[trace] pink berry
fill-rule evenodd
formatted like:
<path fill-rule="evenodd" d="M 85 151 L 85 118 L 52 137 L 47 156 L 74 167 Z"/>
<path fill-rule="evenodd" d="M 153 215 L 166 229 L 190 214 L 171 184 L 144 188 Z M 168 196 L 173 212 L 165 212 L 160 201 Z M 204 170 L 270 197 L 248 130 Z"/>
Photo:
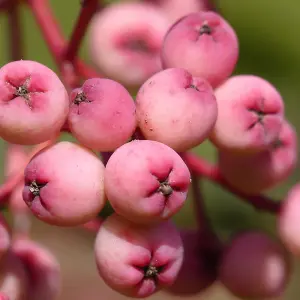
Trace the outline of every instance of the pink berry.
<path fill-rule="evenodd" d="M 257 232 L 247 232 L 237 236 L 232 240 L 224 254 L 220 265 L 219 278 L 221 281 L 235 296 L 250 299 L 263 299 L 279 297 L 285 289 L 289 278 L 290 262 L 286 252 L 282 246 L 263 233 Z"/>
<path fill-rule="evenodd" d="M 104 187 L 104 166 L 100 159 L 91 151 L 74 143 L 68 142 L 61 142 L 40 151 L 30 162 L 25 169 L 25 186 L 23 192 L 23 199 L 36 217 L 50 224 L 61 226 L 73 226 L 83 224 L 95 218 L 105 204 Z"/>
<path fill-rule="evenodd" d="M 221 251 L 221 245 L 214 240 L 208 238 L 197 230 L 181 230 L 181 237 L 183 242 L 184 252 L 183 264 L 177 277 L 173 285 L 168 288 L 168 291 L 175 295 L 188 295 L 197 294 L 209 288 L 217 279 L 217 272 L 218 262 Z"/>
<path fill-rule="evenodd" d="M 297 136 L 295 130 L 292 125 L 285 121 L 283 124 L 278 140 L 274 143 L 271 149 L 256 153 L 240 154 L 224 151 L 220 151 L 219 156 L 219 167 L 222 174 L 228 183 L 239 190 L 249 194 L 256 194 L 276 186 L 281 183 L 289 177 L 295 169 L 297 162 L 298 149 L 297 144 Z"/>
<path fill-rule="evenodd" d="M 219 111 L 217 121 L 211 135 L 211 141 L 220 149 L 241 152 L 258 152 L 267 149 L 277 138 L 284 119 L 284 104 L 281 96 L 274 86 L 264 79 L 253 75 L 239 75 L 230 78 L 221 86 L 215 91 Z"/>
<path fill-rule="evenodd" d="M 105 173 L 105 191 L 108 199 L 114 210 L 119 214 L 134 222 L 143 223 L 154 222 L 168 219 L 180 210 L 186 200 L 188 189 L 190 182 L 190 173 L 187 167 L 181 158 L 174 150 L 163 144 L 158 142 L 146 140 L 135 140 L 122 146 L 115 151 L 107 162 Z"/>
<path fill-rule="evenodd" d="M 29 279 L 29 285 L 30 287 L 29 292 L 28 299 L 33 300 L 52 300 L 56 299 L 59 294 L 60 290 L 61 281 L 60 266 L 56 258 L 52 254 L 52 253 L 42 246 L 35 242 L 27 239 L 19 238 L 14 241 L 13 247 L 13 251 L 23 263 L 28 271 Z"/>
<path fill-rule="evenodd" d="M 114 150 L 129 140 L 135 130 L 136 126 L 135 104 L 129 92 L 119 83 L 108 79 L 94 78 L 88 80 L 83 84 L 82 88 L 76 89 L 71 93 L 71 98 L 72 102 L 69 113 L 68 122 L 70 130 L 74 137 L 81 143 L 87 147 L 100 151 L 110 151 Z"/>
<path fill-rule="evenodd" d="M 29 289 L 28 273 L 25 267 L 21 261 L 13 252 L 14 251 L 9 251 L 5 256 L 1 258 L 0 263 L 0 272 L 1 276 L 0 281 L 0 291 L 5 295 L 11 300 L 27 300 Z"/>
<path fill-rule="evenodd" d="M 96 261 L 99 273 L 106 284 L 116 291 L 129 297 L 140 298 L 144 298 L 149 296 L 161 289 L 172 285 L 181 267 L 183 256 L 183 248 L 180 236 L 175 226 L 168 221 L 151 226 L 146 226 L 136 225 L 116 214 L 113 214 L 105 220 L 101 226 L 96 238 L 95 245 L 95 251 Z"/>
<path fill-rule="evenodd" d="M 33 144 L 38 144 L 46 141 L 58 134 L 66 119 L 69 108 L 68 94 L 64 86 L 56 74 L 49 68 L 37 62 L 24 60 L 7 63 L 0 70 L 0 136 L 5 140 L 12 143 L 28 145 Z"/>
<path fill-rule="evenodd" d="M 11 298 L 4 293 L 0 292 L 0 300 L 11 300 Z"/>
<path fill-rule="evenodd" d="M 191 13 L 197 12 L 200 11 L 205 11 L 212 10 L 211 0 L 183 0 L 185 1 L 179 0 L 148 0 L 148 2 L 153 3 L 159 5 L 160 8 L 164 13 L 169 18 L 171 22 L 175 22 L 181 18 Z"/>
<path fill-rule="evenodd" d="M 161 55 L 164 68 L 184 68 L 194 76 L 203 78 L 209 81 L 212 86 L 216 87 L 232 74 L 238 58 L 239 51 L 238 40 L 235 32 L 228 22 L 215 12 L 209 11 L 207 12 L 202 11 L 190 14 L 177 21 L 169 30 L 164 39 Z"/>
<path fill-rule="evenodd" d="M 208 82 L 201 78 L 193 78 L 191 74 L 183 69 L 177 68 L 170 68 L 162 71 L 149 78 L 142 86 L 139 91 L 136 98 L 137 114 L 139 127 L 143 134 L 148 139 L 158 141 L 165 144 L 179 152 L 185 151 L 198 145 L 204 141 L 209 135 L 217 119 L 218 110 L 216 100 L 212 89 Z"/>
<path fill-rule="evenodd" d="M 281 211 L 278 217 L 278 231 L 281 238 L 285 245 L 292 253 L 298 257 L 300 256 L 300 222 L 299 224 L 300 216 L 300 184 L 297 184 L 290 190 L 286 198 L 283 202 Z"/>
<path fill-rule="evenodd" d="M 147 78 L 161 69 L 160 51 L 164 36 L 168 29 L 170 23 L 164 15 L 159 9 L 152 5 L 135 1 L 110 4 L 93 17 L 90 28 L 89 42 L 91 55 L 94 62 L 107 76 L 120 82 L 126 85 L 141 85 Z"/>

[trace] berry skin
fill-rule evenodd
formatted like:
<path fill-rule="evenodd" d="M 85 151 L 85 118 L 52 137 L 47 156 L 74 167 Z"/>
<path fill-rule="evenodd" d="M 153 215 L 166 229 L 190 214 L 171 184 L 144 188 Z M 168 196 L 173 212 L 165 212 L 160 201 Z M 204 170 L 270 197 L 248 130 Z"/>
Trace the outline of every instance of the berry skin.
<path fill-rule="evenodd" d="M 191 13 L 195 13 L 195 12 L 212 10 L 212 8 L 211 1 L 207 0 L 183 0 L 185 1 L 179 0 L 148 0 L 148 2 L 153 3 L 159 6 L 160 8 L 164 13 L 170 20 L 173 23 L 180 19 L 181 18 Z"/>
<path fill-rule="evenodd" d="M 104 187 L 104 166 L 100 159 L 92 152 L 88 149 L 70 142 L 60 142 L 52 146 L 46 148 L 36 154 L 27 166 L 25 170 L 25 185 L 23 191 L 23 199 L 36 217 L 50 224 L 61 226 L 74 226 L 83 224 L 95 218 L 105 204 Z"/>
<path fill-rule="evenodd" d="M 168 31 L 165 37 L 162 48 L 161 53 L 162 64 L 164 69 L 169 68 L 184 68 L 195 77 L 200 77 L 206 79 L 214 88 L 222 83 L 225 79 L 231 75 L 235 67 L 238 57 L 239 51 L 238 40 L 235 32 L 228 22 L 215 12 L 210 11 L 206 12 L 201 11 L 196 13 L 192 13 L 178 20 Z"/>
<path fill-rule="evenodd" d="M 141 223 L 150 223 L 168 219 L 180 210 L 186 199 L 189 185 L 191 179 L 189 170 L 179 155 L 174 150 L 163 144 L 158 142 L 146 140 L 135 140 L 122 146 L 115 151 L 110 158 L 107 163 L 105 171 L 105 190 L 107 197 L 115 212 L 134 222 Z"/>
<path fill-rule="evenodd" d="M 134 224 L 125 219 L 117 214 L 113 214 L 107 218 L 101 226 L 96 238 L 95 245 L 95 253 L 96 261 L 99 273 L 105 283 L 113 289 L 126 296 L 136 298 L 144 298 L 149 296 L 161 289 L 172 285 L 177 276 L 181 266 L 183 257 L 183 248 L 181 238 L 175 226 L 169 221 L 163 222 L 149 227 Z"/>
<path fill-rule="evenodd" d="M 300 228 L 299 226 L 300 210 L 300 184 L 298 183 L 291 189 L 282 204 L 282 206 L 277 222 L 278 231 L 282 241 L 288 249 L 290 251 L 296 256 L 299 257 L 300 255 L 300 236 L 299 232 Z"/>
<path fill-rule="evenodd" d="M 14 251 L 8 251 L 5 256 L 1 258 L 0 263 L 0 272 L 1 276 L 0 281 L 0 292 L 7 296 L 9 300 L 27 300 L 28 293 L 30 288 L 29 284 L 28 275 L 27 271 L 21 260 L 12 252 Z"/>
<path fill-rule="evenodd" d="M 233 239 L 226 249 L 220 264 L 219 275 L 220 281 L 237 297 L 249 299 L 273 299 L 280 296 L 286 287 L 289 278 L 290 266 L 290 262 L 286 252 L 282 246 L 263 233 L 259 232 L 247 232 L 239 235 Z"/>
<path fill-rule="evenodd" d="M 296 168 L 298 148 L 297 145 L 297 136 L 294 127 L 286 121 L 284 121 L 278 140 L 273 144 L 272 148 L 258 153 L 240 154 L 224 151 L 219 151 L 219 167 L 221 173 L 230 185 L 248 194 L 256 194 L 277 186 L 289 177 Z"/>
<path fill-rule="evenodd" d="M 174 295 L 194 295 L 202 292 L 214 284 L 217 279 L 217 273 L 218 263 L 222 248 L 219 242 L 203 234 L 198 230 L 181 230 L 180 234 L 182 239 L 184 250 L 184 254 L 183 263 L 179 273 L 173 285 L 166 290 Z"/>
<path fill-rule="evenodd" d="M 129 1 L 110 4 L 94 15 L 90 26 L 89 43 L 89 47 L 92 59 L 96 66 L 98 66 L 106 76 L 128 86 L 137 86 L 141 84 L 150 76 L 161 70 L 160 52 L 164 36 L 169 27 L 170 23 L 166 16 L 156 7 L 150 4 L 142 3 L 135 1 Z"/>
<path fill-rule="evenodd" d="M 28 271 L 29 283 L 30 287 L 28 296 L 30 300 L 55 300 L 60 292 L 61 278 L 60 270 L 60 266 L 58 262 L 54 256 L 47 249 L 35 242 L 28 239 L 23 238 L 15 239 L 12 248 L 14 253 L 22 262 L 25 266 Z"/>
<path fill-rule="evenodd" d="M 284 121 L 284 104 L 281 96 L 274 86 L 264 79 L 253 75 L 238 75 L 232 77 L 215 90 L 216 97 L 219 111 L 217 121 L 210 137 L 215 146 L 222 150 L 245 153 L 248 152 L 259 152 L 268 148 L 276 141 Z"/>
<path fill-rule="evenodd" d="M 11 62 L 3 66 L 0 70 L 0 136 L 5 140 L 11 143 L 29 145 L 38 144 L 46 141 L 56 136 L 60 131 L 67 117 L 69 106 L 68 94 L 64 86 L 56 74 L 49 68 L 35 61 L 22 60 Z"/>
<path fill-rule="evenodd" d="M 201 78 L 193 78 L 191 74 L 184 69 L 176 68 L 170 68 L 162 71 L 149 78 L 141 87 L 136 97 L 137 115 L 139 127 L 145 138 L 161 142 L 179 152 L 185 151 L 198 145 L 204 141 L 209 135 L 217 119 L 218 111 L 217 103 L 212 89 L 208 82 Z"/>
<path fill-rule="evenodd" d="M 129 92 L 119 83 L 109 79 L 94 78 L 86 80 L 82 87 L 71 92 L 71 98 L 72 102 L 68 118 L 68 124 L 71 132 L 78 141 L 85 146 L 100 151 L 111 151 L 116 149 L 130 139 L 136 127 L 135 104 Z"/>

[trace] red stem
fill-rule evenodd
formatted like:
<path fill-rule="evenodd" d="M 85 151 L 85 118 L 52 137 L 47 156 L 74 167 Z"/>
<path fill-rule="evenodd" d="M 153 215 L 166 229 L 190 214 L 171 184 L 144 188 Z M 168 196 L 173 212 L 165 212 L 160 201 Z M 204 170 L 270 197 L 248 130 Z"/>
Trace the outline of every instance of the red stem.
<path fill-rule="evenodd" d="M 27 2 L 32 11 L 33 14 L 40 28 L 48 46 L 55 60 L 57 65 L 61 65 L 62 52 L 65 46 L 65 41 L 62 33 L 59 27 L 57 22 L 54 17 L 49 4 L 47 0 L 27 0 Z"/>
<path fill-rule="evenodd" d="M 193 197 L 194 209 L 197 222 L 198 226 L 199 232 L 205 232 L 207 233 L 212 231 L 209 219 L 208 219 L 204 205 L 204 199 L 203 194 L 201 190 L 201 184 L 202 180 L 201 176 L 197 176 L 194 172 L 191 172 L 192 176 L 192 181 L 191 188 L 193 193 Z"/>
<path fill-rule="evenodd" d="M 6 10 L 9 4 L 9 0 L 0 0 L 0 12 Z"/>
<path fill-rule="evenodd" d="M 202 176 L 216 183 L 217 183 L 225 189 L 238 196 L 246 201 L 252 205 L 257 209 L 267 211 L 273 213 L 279 213 L 281 206 L 281 202 L 274 201 L 266 196 L 262 195 L 249 195 L 239 191 L 228 184 L 219 171 L 218 167 L 212 165 L 208 162 L 200 158 L 196 155 L 191 153 L 183 153 L 182 156 L 185 162 L 191 170 L 193 172 L 199 176 Z"/>
<path fill-rule="evenodd" d="M 23 49 L 22 38 L 20 13 L 19 8 L 20 10 L 20 4 L 19 0 L 11 0 L 11 1 L 7 3 L 9 4 L 7 8 L 8 18 L 8 27 L 10 43 L 10 47 L 9 51 L 11 58 L 12 62 L 13 61 L 19 60 L 23 58 Z"/>
<path fill-rule="evenodd" d="M 90 21 L 92 17 L 96 11 L 98 6 L 98 0 L 85 0 L 83 2 L 81 10 L 72 34 L 66 50 L 65 57 L 66 60 L 72 62 L 74 61 L 78 53 L 82 40 L 83 39 L 87 29 Z"/>
<path fill-rule="evenodd" d="M 71 65 L 70 62 L 64 60 L 64 51 L 66 48 L 66 42 L 56 19 L 55 18 L 50 6 L 48 0 L 27 0 L 28 5 L 29 5 L 38 24 L 40 28 L 51 53 L 54 58 L 64 77 L 64 80 L 72 87 L 77 87 L 79 83 L 78 75 L 85 79 L 96 77 L 103 77 L 97 73 L 94 69 L 88 66 L 78 58 L 75 58 Z"/>

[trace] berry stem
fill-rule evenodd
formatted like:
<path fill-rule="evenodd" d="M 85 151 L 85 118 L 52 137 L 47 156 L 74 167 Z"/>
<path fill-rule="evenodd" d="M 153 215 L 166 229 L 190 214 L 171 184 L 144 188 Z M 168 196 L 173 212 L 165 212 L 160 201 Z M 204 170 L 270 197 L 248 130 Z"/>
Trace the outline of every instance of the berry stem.
<path fill-rule="evenodd" d="M 47 0 L 26 0 L 39 26 L 45 40 L 55 61 L 57 65 L 61 65 L 61 55 L 63 48 L 64 50 L 65 42 L 63 35 L 59 26 L 52 12 L 49 4 Z"/>
<path fill-rule="evenodd" d="M 96 77 L 100 77 L 102 76 L 92 68 L 88 66 L 83 62 L 76 57 L 70 65 L 70 62 L 64 60 L 64 55 L 66 47 L 66 42 L 58 23 L 53 13 L 49 4 L 48 0 L 27 0 L 27 2 L 36 20 L 36 21 L 40 28 L 43 36 L 57 65 L 62 73 L 64 81 L 68 83 L 72 87 L 76 87 L 78 84 L 78 79 L 80 75 L 84 79 Z"/>
<path fill-rule="evenodd" d="M 195 212 L 199 231 L 204 232 L 210 232 L 212 231 L 210 222 L 207 216 L 206 211 L 204 205 L 204 199 L 203 194 L 201 190 L 201 184 L 202 180 L 201 176 L 197 176 L 194 172 L 191 172 L 192 183 L 191 186 L 193 197 L 194 210 Z"/>
<path fill-rule="evenodd" d="M 249 195 L 239 191 L 228 184 L 221 174 L 217 166 L 212 165 L 208 162 L 202 159 L 196 155 L 191 153 L 183 153 L 182 157 L 192 172 L 193 172 L 199 176 L 202 176 L 220 185 L 225 189 L 238 196 L 247 202 L 252 205 L 258 210 L 262 210 L 267 211 L 271 213 L 278 213 L 281 208 L 281 203 L 273 200 L 263 195 Z"/>
<path fill-rule="evenodd" d="M 208 2 L 208 7 L 210 11 L 214 11 L 216 12 L 220 9 L 217 9 L 216 1 L 217 2 L 216 0 L 211 0 L 209 1 Z M 200 1 L 202 0 L 198 0 Z"/>
<path fill-rule="evenodd" d="M 0 12 L 6 10 L 9 4 L 9 0 L 0 0 Z"/>
<path fill-rule="evenodd" d="M 7 8 L 8 16 L 8 28 L 10 40 L 10 44 L 9 51 L 11 58 L 12 61 L 21 60 L 23 57 L 23 51 L 22 34 L 20 20 L 20 4 L 19 0 L 11 0 L 11 1 L 7 3 L 9 4 Z"/>
<path fill-rule="evenodd" d="M 83 39 L 87 29 L 90 21 L 92 17 L 96 11 L 98 7 L 98 0 L 84 0 L 82 3 L 82 7 L 76 23 L 73 30 L 72 34 L 67 47 L 65 55 L 65 59 L 68 61 L 73 62 L 77 55 L 81 44 L 82 40 Z"/>

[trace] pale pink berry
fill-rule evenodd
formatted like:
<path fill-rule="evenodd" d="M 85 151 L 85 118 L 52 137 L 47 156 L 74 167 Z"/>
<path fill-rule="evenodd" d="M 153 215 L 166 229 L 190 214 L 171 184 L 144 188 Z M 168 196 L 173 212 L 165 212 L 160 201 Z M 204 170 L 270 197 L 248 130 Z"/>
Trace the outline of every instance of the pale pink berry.
<path fill-rule="evenodd" d="M 278 140 L 274 142 L 270 149 L 256 153 L 246 153 L 246 154 L 223 151 L 219 151 L 219 161 L 218 163 L 221 173 L 230 185 L 248 194 L 256 194 L 277 186 L 288 178 L 296 168 L 298 152 L 297 141 L 297 136 L 294 127 L 286 121 L 283 124 Z"/>
<path fill-rule="evenodd" d="M 47 67 L 35 61 L 21 60 L 11 62 L 3 66 L 0 70 L 0 136 L 5 140 L 11 143 L 28 145 L 42 143 L 56 136 L 60 131 L 67 117 L 69 106 L 68 94 L 63 84 L 55 73 Z"/>
<path fill-rule="evenodd" d="M 87 147 L 100 151 L 110 151 L 114 150 L 129 140 L 135 130 L 136 126 L 135 104 L 130 94 L 122 85 L 115 81 L 109 79 L 93 78 L 85 81 L 82 87 L 74 90 L 71 94 L 71 100 L 72 102 L 68 118 L 68 122 L 70 130 L 74 137 L 82 144 Z"/>
<path fill-rule="evenodd" d="M 13 252 L 14 251 L 9 251 L 5 256 L 1 258 L 0 263 L 0 275 L 1 273 L 0 282 L 0 292 L 7 296 L 9 300 L 27 300 L 29 289 L 29 285 L 28 274 L 26 269 L 22 262 Z"/>
<path fill-rule="evenodd" d="M 220 263 L 219 276 L 220 280 L 231 293 L 240 298 L 255 299 L 272 299 L 281 296 L 286 287 L 289 278 L 290 266 L 290 261 L 286 252 L 282 245 L 263 233 L 257 232 L 247 232 L 239 235 L 233 239 L 226 250 Z"/>
<path fill-rule="evenodd" d="M 22 238 L 19 238 L 14 241 L 12 248 L 14 253 L 22 262 L 25 266 L 27 270 L 29 279 L 29 286 L 28 299 L 33 300 L 55 300 L 59 294 L 61 285 L 61 275 L 60 266 L 55 256 L 47 249 L 41 245 L 31 240 Z"/>
<path fill-rule="evenodd" d="M 139 127 L 145 138 L 161 142 L 179 152 L 185 151 L 198 145 L 204 141 L 209 135 L 217 119 L 218 111 L 217 103 L 212 89 L 209 83 L 205 79 L 192 77 L 190 73 L 183 69 L 177 68 L 170 68 L 162 71 L 149 78 L 142 86 L 138 92 L 136 99 L 137 115 Z"/>
<path fill-rule="evenodd" d="M 292 253 L 298 257 L 300 256 L 300 222 L 299 224 L 300 216 L 300 184 L 296 184 L 289 192 L 282 204 L 282 208 L 278 217 L 278 231 L 281 238 L 285 245 Z"/>
<path fill-rule="evenodd" d="M 159 142 L 146 140 L 135 140 L 122 146 L 115 151 L 110 158 L 107 163 L 105 171 L 105 191 L 108 199 L 114 210 L 119 214 L 134 222 L 143 223 L 154 222 L 168 219 L 180 210 L 186 200 L 188 189 L 190 182 L 190 172 L 180 156 L 171 148 Z"/>
<path fill-rule="evenodd" d="M 169 30 L 164 39 L 161 55 L 163 66 L 165 68 L 184 68 L 195 77 L 201 77 L 207 80 L 214 88 L 222 83 L 225 79 L 231 75 L 235 67 L 239 53 L 238 39 L 234 30 L 227 21 L 218 14 L 212 11 L 205 12 L 200 10 L 200 12 L 192 13 L 178 20 Z"/>
<path fill-rule="evenodd" d="M 219 149 L 240 152 L 258 152 L 267 149 L 277 139 L 284 120 L 284 104 L 280 94 L 273 85 L 264 79 L 253 75 L 238 75 L 230 78 L 225 83 L 215 90 L 218 106 L 218 116 L 217 121 L 211 135 L 211 140 Z"/>
<path fill-rule="evenodd" d="M 95 253 L 96 261 L 99 273 L 106 284 L 116 291 L 129 297 L 140 298 L 148 297 L 161 289 L 172 285 L 177 276 L 181 266 L 183 257 L 183 248 L 181 238 L 175 226 L 169 221 L 164 222 L 151 226 L 145 226 L 137 225 L 116 214 L 113 214 L 105 220 L 101 226 L 96 238 L 95 245 Z"/>
<path fill-rule="evenodd" d="M 60 142 L 42 150 L 36 154 L 27 166 L 25 170 L 25 186 L 23 192 L 23 199 L 36 217 L 50 224 L 54 224 L 60 226 L 73 226 L 83 224 L 95 218 L 102 209 L 105 203 L 104 186 L 104 166 L 100 159 L 90 150 L 79 145 L 69 142 Z"/>
<path fill-rule="evenodd" d="M 134 86 L 142 84 L 147 78 L 161 69 L 160 52 L 164 36 L 169 27 L 170 22 L 164 14 L 156 7 L 150 4 L 133 1 L 113 3 L 108 5 L 93 17 L 90 28 L 89 41 L 89 47 L 91 55 L 93 61 L 107 77 L 114 79 L 126 85 Z"/>

